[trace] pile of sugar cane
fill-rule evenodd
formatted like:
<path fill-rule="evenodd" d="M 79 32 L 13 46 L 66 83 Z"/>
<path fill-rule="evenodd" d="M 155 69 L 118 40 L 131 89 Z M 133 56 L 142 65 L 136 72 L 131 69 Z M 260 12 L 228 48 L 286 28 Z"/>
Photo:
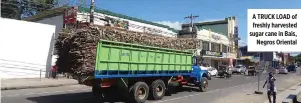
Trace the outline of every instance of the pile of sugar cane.
<path fill-rule="evenodd" d="M 96 52 L 97 44 L 100 39 L 122 42 L 144 45 L 165 48 L 175 49 L 179 50 L 194 49 L 200 45 L 200 41 L 196 39 L 189 38 L 185 38 L 167 37 L 156 35 L 129 31 L 111 27 L 97 26 L 93 25 L 88 27 L 79 29 L 74 29 L 64 30 L 59 33 L 56 44 L 55 46 L 58 52 L 58 57 L 57 64 L 59 72 L 69 72 L 77 74 L 86 76 L 93 75 L 94 70 L 95 66 Z"/>

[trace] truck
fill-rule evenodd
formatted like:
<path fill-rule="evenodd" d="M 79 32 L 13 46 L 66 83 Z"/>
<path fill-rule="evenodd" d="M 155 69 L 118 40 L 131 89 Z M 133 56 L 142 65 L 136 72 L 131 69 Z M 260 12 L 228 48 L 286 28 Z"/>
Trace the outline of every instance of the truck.
<path fill-rule="evenodd" d="M 198 87 L 198 92 L 203 92 L 207 91 L 208 87 L 208 71 L 202 70 L 198 64 L 198 60 L 196 56 L 193 56 L 193 53 L 188 51 L 183 51 L 171 49 L 140 45 L 128 43 L 111 41 L 105 40 L 100 40 L 97 45 L 96 56 L 95 68 L 94 75 L 92 81 L 92 91 L 94 95 L 98 95 L 103 97 L 110 96 L 115 96 L 116 98 L 116 93 L 123 96 L 131 102 L 129 103 L 143 103 L 149 98 L 156 100 L 161 100 L 165 95 L 170 94 L 176 89 L 182 88 L 184 84 L 185 85 L 194 87 Z"/>

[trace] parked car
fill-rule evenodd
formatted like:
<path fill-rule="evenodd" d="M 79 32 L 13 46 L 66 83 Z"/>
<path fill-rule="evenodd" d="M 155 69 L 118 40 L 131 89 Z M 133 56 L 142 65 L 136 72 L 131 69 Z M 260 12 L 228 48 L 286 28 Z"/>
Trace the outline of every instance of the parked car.
<path fill-rule="evenodd" d="M 246 72 L 246 67 L 243 65 L 236 65 L 234 69 L 233 67 L 232 73 L 241 74 L 245 74 Z"/>
<path fill-rule="evenodd" d="M 211 76 L 215 76 L 217 73 L 218 72 L 216 68 L 212 67 L 208 67 L 208 72 L 209 72 Z"/>
<path fill-rule="evenodd" d="M 296 66 L 294 65 L 290 65 L 286 68 L 288 72 L 294 71 L 295 73 L 296 69 Z"/>
<path fill-rule="evenodd" d="M 279 70 L 279 74 L 287 74 L 288 72 L 288 71 L 285 67 L 281 67 L 277 70 Z"/>

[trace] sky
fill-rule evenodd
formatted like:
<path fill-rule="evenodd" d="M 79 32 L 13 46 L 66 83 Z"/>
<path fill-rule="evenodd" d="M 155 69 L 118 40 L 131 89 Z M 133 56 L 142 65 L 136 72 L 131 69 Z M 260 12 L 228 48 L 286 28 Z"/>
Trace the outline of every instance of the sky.
<path fill-rule="evenodd" d="M 96 7 L 109 10 L 113 12 L 119 13 L 138 18 L 159 23 L 164 24 L 177 29 L 180 29 L 180 25 L 183 23 L 187 23 L 190 21 L 183 18 L 191 14 L 200 16 L 193 21 L 195 22 L 205 21 L 212 20 L 219 20 L 224 19 L 231 16 L 236 16 L 238 21 L 237 22 L 239 30 L 239 36 L 241 40 L 240 44 L 246 45 L 247 41 L 247 9 L 301 9 L 301 0 L 95 0 Z"/>

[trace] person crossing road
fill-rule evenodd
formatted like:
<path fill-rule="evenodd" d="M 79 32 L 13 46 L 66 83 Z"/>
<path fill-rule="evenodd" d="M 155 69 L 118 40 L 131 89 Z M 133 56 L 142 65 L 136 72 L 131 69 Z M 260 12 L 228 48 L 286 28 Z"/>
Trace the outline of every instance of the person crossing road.
<path fill-rule="evenodd" d="M 265 85 L 267 85 L 267 94 L 269 102 L 270 103 L 276 103 L 276 95 L 277 91 L 275 83 L 276 79 L 273 75 L 273 72 L 269 72 L 269 74 L 263 86 L 264 89 Z M 273 98 L 273 102 L 271 99 L 271 95 Z"/>

